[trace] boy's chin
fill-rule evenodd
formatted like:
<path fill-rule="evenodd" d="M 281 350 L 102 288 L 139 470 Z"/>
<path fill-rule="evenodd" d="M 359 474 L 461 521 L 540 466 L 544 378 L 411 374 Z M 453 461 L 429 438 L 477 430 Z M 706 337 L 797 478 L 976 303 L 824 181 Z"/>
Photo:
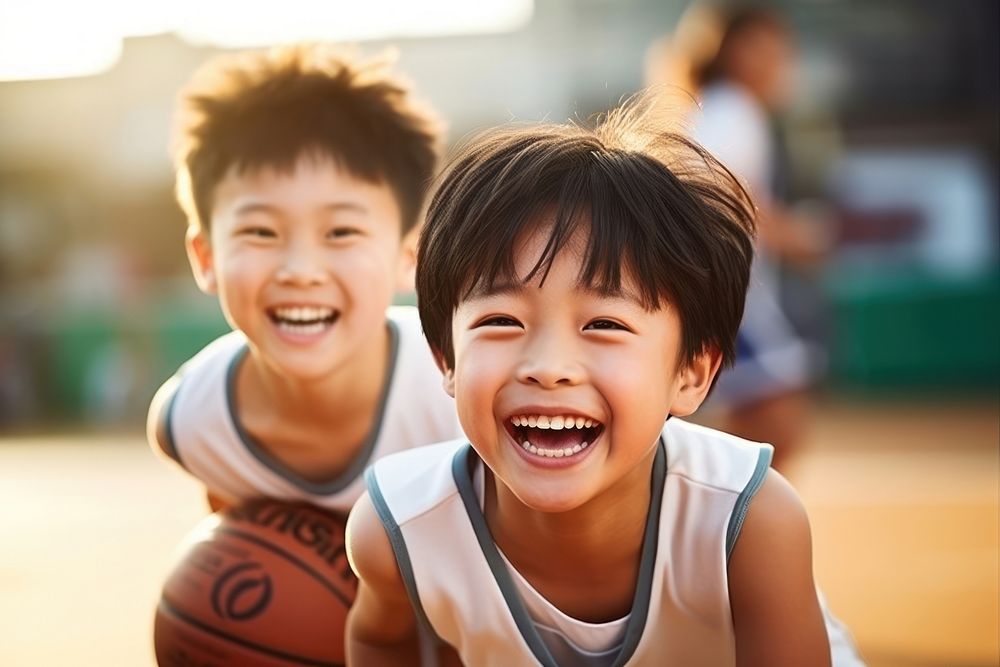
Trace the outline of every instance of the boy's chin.
<path fill-rule="evenodd" d="M 257 362 L 273 372 L 288 380 L 303 383 L 308 383 L 320 381 L 328 377 L 346 362 L 346 355 L 338 355 L 334 358 L 327 352 L 321 354 L 317 351 L 301 350 L 277 350 L 265 348 L 258 348 L 258 353 L 255 357 Z"/>
<path fill-rule="evenodd" d="M 551 488 L 540 487 L 536 485 L 527 485 L 523 488 L 507 485 L 510 490 L 524 506 L 534 511 L 547 514 L 560 514 L 573 511 L 585 505 L 592 499 L 591 495 L 586 493 L 579 485 L 565 484 L 560 484 Z"/>

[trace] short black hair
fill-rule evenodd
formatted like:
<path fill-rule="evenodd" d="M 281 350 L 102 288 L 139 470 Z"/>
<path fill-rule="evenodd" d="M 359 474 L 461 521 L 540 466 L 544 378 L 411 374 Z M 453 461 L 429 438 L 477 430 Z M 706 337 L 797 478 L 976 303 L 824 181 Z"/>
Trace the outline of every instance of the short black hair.
<path fill-rule="evenodd" d="M 432 197 L 418 247 L 416 285 L 421 321 L 428 342 L 449 368 L 455 367 L 451 324 L 456 307 L 474 290 L 487 289 L 501 281 L 543 279 L 553 260 L 580 225 L 589 225 L 589 238 L 579 277 L 581 283 L 606 292 L 620 291 L 624 271 L 637 282 L 643 306 L 653 311 L 668 302 L 678 309 L 682 323 L 682 361 L 688 363 L 709 346 L 719 349 L 725 365 L 733 360 L 736 334 L 742 317 L 753 254 L 755 211 L 746 191 L 724 166 L 684 134 L 660 128 L 650 110 L 655 104 L 651 97 L 640 97 L 605 116 L 592 130 L 574 124 L 500 128 L 479 136 L 459 150 Z M 545 249 L 529 276 L 515 276 L 514 252 L 521 237 L 555 212 Z"/>

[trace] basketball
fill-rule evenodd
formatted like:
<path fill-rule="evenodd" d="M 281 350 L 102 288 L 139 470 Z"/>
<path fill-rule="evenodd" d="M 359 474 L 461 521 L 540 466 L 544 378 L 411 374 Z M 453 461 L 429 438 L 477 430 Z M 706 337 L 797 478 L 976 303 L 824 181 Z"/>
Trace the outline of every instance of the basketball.
<path fill-rule="evenodd" d="M 259 499 L 206 517 L 184 540 L 178 562 L 166 580 L 155 615 L 154 640 L 156 659 L 161 667 L 239 666 L 244 667 L 335 666 L 345 663 L 344 630 L 347 612 L 356 594 L 357 582 L 347 562 L 344 540 L 345 518 L 308 505 Z"/>

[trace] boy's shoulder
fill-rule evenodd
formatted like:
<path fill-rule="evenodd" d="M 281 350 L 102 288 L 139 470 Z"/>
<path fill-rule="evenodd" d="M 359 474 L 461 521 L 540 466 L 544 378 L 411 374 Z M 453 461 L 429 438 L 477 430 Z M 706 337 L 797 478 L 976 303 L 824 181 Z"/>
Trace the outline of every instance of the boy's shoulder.
<path fill-rule="evenodd" d="M 396 522 L 402 524 L 438 505 L 449 497 L 457 494 L 454 472 L 455 462 L 463 449 L 469 446 L 467 438 L 462 437 L 434 444 L 412 448 L 385 456 L 373 464 L 366 473 L 366 485 L 374 504 L 389 509 Z"/>
<path fill-rule="evenodd" d="M 763 476 L 769 468 L 773 454 L 773 447 L 769 444 L 750 441 L 728 433 L 672 417 L 666 423 L 662 431 L 667 457 L 667 474 L 682 477 L 692 482 L 735 493 L 742 493 L 753 479 Z"/>
<path fill-rule="evenodd" d="M 177 376 L 187 376 L 203 374 L 219 367 L 226 369 L 238 357 L 242 355 L 247 345 L 247 338 L 239 329 L 224 334 L 209 342 L 182 364 L 176 373 Z"/>
<path fill-rule="evenodd" d="M 183 388 L 186 406 L 195 406 L 195 412 L 185 408 L 182 423 L 198 422 L 200 429 L 210 428 L 215 431 L 223 427 L 225 420 L 223 415 L 227 401 L 227 379 L 236 360 L 241 357 L 246 349 L 246 338 L 240 331 L 232 331 L 213 340 L 190 358 L 169 378 L 161 386 L 152 400 L 147 417 L 147 435 L 149 442 L 180 464 L 180 456 L 177 448 L 175 426 L 179 396 Z"/>
<path fill-rule="evenodd" d="M 161 392 L 172 386 L 167 407 L 172 408 L 176 398 L 182 387 L 185 394 L 193 400 L 193 404 L 206 410 L 214 404 L 213 397 L 226 397 L 228 376 L 232 371 L 235 364 L 246 353 L 247 343 L 245 335 L 237 330 L 222 335 L 210 342 L 186 361 L 179 368 L 161 387 Z"/>

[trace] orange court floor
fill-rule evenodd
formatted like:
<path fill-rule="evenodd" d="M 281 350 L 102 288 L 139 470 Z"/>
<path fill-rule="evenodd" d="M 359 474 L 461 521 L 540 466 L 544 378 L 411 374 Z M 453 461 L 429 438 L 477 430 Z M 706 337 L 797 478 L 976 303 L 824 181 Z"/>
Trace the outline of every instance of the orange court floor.
<path fill-rule="evenodd" d="M 871 667 L 982 667 L 1000 664 L 998 641 L 998 453 L 1000 414 L 996 400 L 939 404 L 928 400 L 904 401 L 823 401 L 816 412 L 807 449 L 787 472 L 809 508 L 813 528 L 817 578 L 833 609 L 849 626 Z M 174 546 L 207 510 L 197 484 L 154 458 L 140 435 L 90 436 L 0 437 L 0 666 L 152 666 L 151 624 L 160 585 L 171 566 Z"/>

